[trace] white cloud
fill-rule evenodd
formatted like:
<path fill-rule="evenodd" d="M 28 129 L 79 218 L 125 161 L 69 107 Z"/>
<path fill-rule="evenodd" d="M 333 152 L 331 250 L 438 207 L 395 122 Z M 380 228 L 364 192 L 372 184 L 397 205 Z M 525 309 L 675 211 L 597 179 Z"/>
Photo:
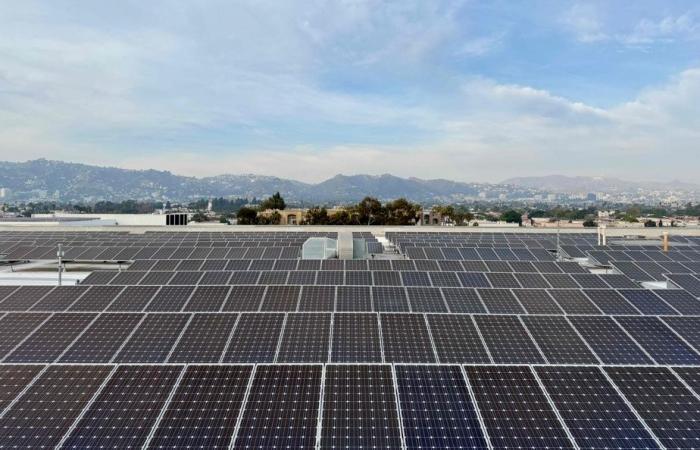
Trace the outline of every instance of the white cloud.
<path fill-rule="evenodd" d="M 696 40 L 700 39 L 700 22 L 696 16 L 690 12 L 677 16 L 667 16 L 658 21 L 654 21 L 646 18 L 639 21 L 630 33 L 619 37 L 622 42 L 631 45 L 639 45 L 650 44 L 656 42 L 671 42 L 679 39 L 692 40 Z"/>
<path fill-rule="evenodd" d="M 603 30 L 604 26 L 599 9 L 593 4 L 576 3 L 565 13 L 561 19 L 565 27 L 571 31 L 580 42 L 589 43 L 606 40 L 610 37 Z"/>

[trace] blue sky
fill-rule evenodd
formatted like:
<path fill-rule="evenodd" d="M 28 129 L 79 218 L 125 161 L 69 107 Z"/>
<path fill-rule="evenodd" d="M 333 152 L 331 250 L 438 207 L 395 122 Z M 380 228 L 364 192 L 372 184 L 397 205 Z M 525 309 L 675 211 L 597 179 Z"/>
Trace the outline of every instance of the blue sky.
<path fill-rule="evenodd" d="M 700 166 L 700 4 L 696 1 L 375 1 L 118 1 L 0 1 L 0 159 L 17 161 L 40 157 L 132 168 L 158 168 L 198 176 L 226 173 L 259 173 L 316 182 L 336 173 L 380 173 L 471 181 L 497 181 L 513 176 L 550 174 L 612 176 L 636 180 L 695 180 Z"/>

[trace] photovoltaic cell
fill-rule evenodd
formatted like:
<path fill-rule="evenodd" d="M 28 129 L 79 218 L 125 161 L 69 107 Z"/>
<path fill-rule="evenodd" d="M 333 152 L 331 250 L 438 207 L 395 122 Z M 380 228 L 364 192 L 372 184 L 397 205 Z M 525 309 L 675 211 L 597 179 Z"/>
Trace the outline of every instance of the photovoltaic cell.
<path fill-rule="evenodd" d="M 432 314 L 427 317 L 436 352 L 440 363 L 489 363 L 490 359 L 477 330 L 470 316 L 466 315 Z"/>
<path fill-rule="evenodd" d="M 653 432 L 667 448 L 700 448 L 700 435 L 697 431 L 700 427 L 700 402 L 667 368 L 651 368 L 609 367 L 604 369 Z"/>
<path fill-rule="evenodd" d="M 475 321 L 492 356 L 494 362 L 504 364 L 541 363 L 545 362 L 537 348 L 516 316 L 483 315 L 485 316 L 474 316 Z"/>
<path fill-rule="evenodd" d="M 121 363 L 160 363 L 164 362 L 189 319 L 190 314 L 165 314 L 155 313 L 149 315 L 144 319 L 128 341 L 115 357 L 114 361 Z"/>
<path fill-rule="evenodd" d="M 440 291 L 438 288 L 421 287 L 412 287 L 406 289 L 411 307 L 412 312 L 433 312 L 438 313 L 443 312 L 447 312 L 447 307 Z"/>
<path fill-rule="evenodd" d="M 194 286 L 163 286 L 153 298 L 147 306 L 145 311 L 152 312 L 173 312 L 180 311 L 188 300 L 194 290 Z"/>
<path fill-rule="evenodd" d="M 700 364 L 700 356 L 679 338 L 664 324 L 658 319 L 654 317 L 620 317 L 615 318 L 651 356 L 660 364 L 696 365 Z"/>
<path fill-rule="evenodd" d="M 127 286 L 124 289 L 108 307 L 106 311 L 140 311 L 144 309 L 159 289 L 157 286 Z"/>
<path fill-rule="evenodd" d="M 379 287 L 375 286 L 372 289 L 374 308 L 377 312 L 409 312 L 409 307 L 405 289 L 401 287 Z"/>
<path fill-rule="evenodd" d="M 641 312 L 646 315 L 675 315 L 679 314 L 651 291 L 644 289 L 627 289 L 617 291 L 621 294 Z"/>
<path fill-rule="evenodd" d="M 662 320 L 697 350 L 700 350 L 700 317 L 667 317 Z"/>
<path fill-rule="evenodd" d="M 48 294 L 53 288 L 49 286 L 21 286 L 16 290 L 5 298 L 0 304 L 0 311 L 26 311 L 41 300 L 44 296 Z"/>
<path fill-rule="evenodd" d="M 473 404 L 470 398 L 468 387 L 460 368 L 456 366 L 407 366 L 397 365 L 396 370 L 396 378 L 399 394 L 402 418 L 407 448 L 432 448 L 449 449 L 470 448 L 483 449 L 488 448 Z"/>
<path fill-rule="evenodd" d="M 321 366 L 280 365 L 268 366 L 263 365 L 257 367 L 234 446 L 236 448 L 279 448 L 314 449 L 317 431 L 321 380 Z"/>
<path fill-rule="evenodd" d="M 563 314 L 562 309 L 557 304 L 549 295 L 546 290 L 540 289 L 516 289 L 512 291 L 522 306 L 524 307 L 528 314 Z"/>
<path fill-rule="evenodd" d="M 34 378 L 41 370 L 43 366 L 35 365 L 2 365 L 0 368 L 0 414 L 13 401 Z"/>
<path fill-rule="evenodd" d="M 463 287 L 489 287 L 491 286 L 484 273 L 470 272 L 458 272 L 457 275 L 461 282 Z"/>
<path fill-rule="evenodd" d="M 381 330 L 386 362 L 401 362 L 428 363 L 435 362 L 435 358 L 427 327 L 422 314 L 381 314 Z"/>
<path fill-rule="evenodd" d="M 496 448 L 574 448 L 550 404 L 529 368 L 516 366 L 506 367 L 471 366 L 465 368 L 484 421 L 491 444 Z"/>
<path fill-rule="evenodd" d="M 242 286 L 232 286 L 227 299 L 221 311 L 258 311 L 265 295 L 265 286 L 240 285 Z"/>
<path fill-rule="evenodd" d="M 220 310 L 227 297 L 230 288 L 227 286 L 197 286 L 183 310 L 185 311 L 208 312 L 215 312 Z"/>
<path fill-rule="evenodd" d="M 391 370 L 389 366 L 379 365 L 330 365 L 326 367 L 323 403 L 323 426 L 321 438 L 321 448 L 401 448 L 401 438 Z"/>
<path fill-rule="evenodd" d="M 195 314 L 179 340 L 168 360 L 171 363 L 216 363 L 220 359 L 237 318 L 237 314 Z"/>
<path fill-rule="evenodd" d="M 49 316 L 49 314 L 31 313 L 10 313 L 0 319 L 0 361 L 3 358 L 27 337 L 31 333 L 37 329 Z"/>
<path fill-rule="evenodd" d="M 487 309 L 490 314 L 523 314 L 525 311 L 511 291 L 507 289 L 477 289 L 478 293 Z"/>
<path fill-rule="evenodd" d="M 675 289 L 661 289 L 654 292 L 670 305 L 684 315 L 700 315 L 700 300 L 696 299 L 685 290 Z"/>
<path fill-rule="evenodd" d="M 301 288 L 298 286 L 268 286 L 266 292 L 261 308 L 261 311 L 296 311 Z"/>
<path fill-rule="evenodd" d="M 74 340 L 88 325 L 97 315 L 91 314 L 65 313 L 52 316 L 48 321 L 41 326 L 4 360 L 4 362 L 53 362 Z"/>
<path fill-rule="evenodd" d="M 627 301 L 617 291 L 606 289 L 587 289 L 583 291 L 591 301 L 606 314 L 613 315 L 640 315 L 639 311 Z"/>
<path fill-rule="evenodd" d="M 382 362 L 378 320 L 376 314 L 349 314 L 338 313 L 334 315 L 331 354 L 331 361 L 347 363 L 372 362 Z"/>
<path fill-rule="evenodd" d="M 81 449 L 102 448 L 138 448 L 144 444 L 182 370 L 182 366 L 122 366 L 118 368 L 89 407 L 64 443 L 62 448 L 77 448 Z"/>
<path fill-rule="evenodd" d="M 486 310 L 482 302 L 475 289 L 469 288 L 443 288 L 442 292 L 451 313 L 486 313 Z"/>
<path fill-rule="evenodd" d="M 599 370 L 593 367 L 546 367 L 542 366 L 535 369 L 554 403 L 579 447 L 583 449 L 658 449 L 656 442 L 616 390 Z"/>
<path fill-rule="evenodd" d="M 229 345 L 223 359 L 224 363 L 256 363 L 273 362 L 282 329 L 284 314 L 245 313 L 240 316 Z"/>
<path fill-rule="evenodd" d="M 58 362 L 67 363 L 108 363 L 121 346 L 123 342 L 142 319 L 143 315 L 139 314 L 116 313 L 100 315 L 95 321 L 68 349 Z"/>
<path fill-rule="evenodd" d="M 527 327 L 531 335 L 535 340 L 550 364 L 597 364 L 598 361 L 565 318 L 561 316 L 522 316 L 523 321 Z"/>
<path fill-rule="evenodd" d="M 56 287 L 31 308 L 31 311 L 49 311 L 53 312 L 64 311 L 69 307 L 82 295 L 89 289 L 89 287 L 80 285 L 81 286 L 58 286 Z"/>
<path fill-rule="evenodd" d="M 568 318 L 577 330 L 604 364 L 654 364 L 642 350 L 612 318 L 605 316 L 580 316 Z"/>
<path fill-rule="evenodd" d="M 276 362 L 328 362 L 328 349 L 330 338 L 331 315 L 319 313 L 288 314 L 279 351 Z"/>
<path fill-rule="evenodd" d="M 9 448 L 52 448 L 56 446 L 83 409 L 93 396 L 111 370 L 109 366 L 51 366 L 29 388 L 0 420 L 0 443 Z"/>
<path fill-rule="evenodd" d="M 123 290 L 124 286 L 92 286 L 89 290 L 80 297 L 69 309 L 69 311 L 89 311 L 100 312 L 107 308 Z"/>
<path fill-rule="evenodd" d="M 229 447 L 242 406 L 244 394 L 252 371 L 252 366 L 188 366 L 149 444 L 149 448 L 191 448 L 224 449 Z"/>
<path fill-rule="evenodd" d="M 370 287 L 366 286 L 338 286 L 337 291 L 336 310 L 340 312 L 365 312 L 372 311 L 372 304 Z"/>

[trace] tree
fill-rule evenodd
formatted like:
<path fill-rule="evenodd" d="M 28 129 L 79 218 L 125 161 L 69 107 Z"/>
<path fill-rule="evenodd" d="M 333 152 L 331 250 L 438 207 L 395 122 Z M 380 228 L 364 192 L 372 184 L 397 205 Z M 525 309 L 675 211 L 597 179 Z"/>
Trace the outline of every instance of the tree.
<path fill-rule="evenodd" d="M 657 226 L 656 222 L 650 219 L 649 219 L 644 222 L 644 227 L 655 227 Z"/>
<path fill-rule="evenodd" d="M 342 210 L 328 217 L 328 225 L 348 225 L 352 224 L 352 218 L 350 214 L 347 210 Z"/>
<path fill-rule="evenodd" d="M 380 201 L 372 197 L 365 197 L 362 201 L 357 204 L 355 210 L 359 224 L 365 225 L 378 224 L 383 224 L 385 219 L 385 211 Z"/>
<path fill-rule="evenodd" d="M 390 225 L 410 225 L 415 223 L 420 210 L 420 206 L 416 204 L 411 203 L 404 198 L 400 198 L 388 203 L 385 205 L 386 217 L 385 224 Z"/>
<path fill-rule="evenodd" d="M 500 218 L 501 221 L 505 221 L 507 223 L 517 223 L 521 225 L 522 225 L 522 214 L 514 210 L 508 210 L 501 215 Z"/>
<path fill-rule="evenodd" d="M 583 222 L 583 226 L 586 227 L 595 227 L 597 226 L 597 222 L 594 220 L 589 218 Z"/>
<path fill-rule="evenodd" d="M 306 212 L 305 219 L 305 223 L 308 225 L 324 225 L 328 224 L 329 220 L 327 209 L 324 207 L 312 207 Z"/>
<path fill-rule="evenodd" d="M 277 192 L 260 204 L 260 210 L 265 210 L 269 209 L 276 210 L 283 210 L 286 208 L 286 204 L 279 192 Z"/>
<path fill-rule="evenodd" d="M 257 212 L 255 209 L 247 207 L 241 207 L 237 214 L 237 223 L 241 225 L 252 225 L 257 223 Z"/>
<path fill-rule="evenodd" d="M 191 221 L 196 222 L 206 222 L 208 219 L 206 215 L 201 212 L 196 212 L 192 217 Z"/>
<path fill-rule="evenodd" d="M 219 219 L 219 223 L 225 224 L 229 224 L 228 218 L 226 216 L 222 215 Z"/>

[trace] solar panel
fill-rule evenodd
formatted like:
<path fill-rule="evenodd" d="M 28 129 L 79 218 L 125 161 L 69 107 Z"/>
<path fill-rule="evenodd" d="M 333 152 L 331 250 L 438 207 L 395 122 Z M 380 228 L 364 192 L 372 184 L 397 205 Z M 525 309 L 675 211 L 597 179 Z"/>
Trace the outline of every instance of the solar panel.
<path fill-rule="evenodd" d="M 396 370 L 396 383 L 398 388 L 403 426 L 407 448 L 461 448 L 484 449 L 488 448 L 475 408 L 470 396 L 469 389 L 459 366 L 407 366 L 397 365 Z"/>
<path fill-rule="evenodd" d="M 11 407 L 2 418 L 0 435 L 4 446 L 19 448 L 52 448 L 57 446 L 62 438 L 101 385 L 111 370 L 109 366 L 49 366 L 46 370 Z"/>
<path fill-rule="evenodd" d="M 239 414 L 242 408 L 245 391 L 252 371 L 250 366 L 189 366 L 179 384 L 148 444 L 150 448 L 194 448 L 221 449 L 228 448 L 232 439 Z"/>
<path fill-rule="evenodd" d="M 350 285 L 367 286 L 372 285 L 372 273 L 368 271 L 345 271 L 345 284 Z M 348 261 L 353 261 L 352 259 Z"/>
<path fill-rule="evenodd" d="M 321 448 L 401 448 L 401 436 L 391 370 L 389 366 L 328 365 L 325 374 L 323 405 L 323 426 L 320 444 Z"/>
<path fill-rule="evenodd" d="M 335 271 L 323 270 L 317 272 L 316 283 L 318 285 L 340 285 L 344 284 L 344 271 Z"/>
<path fill-rule="evenodd" d="M 0 360 L 1 360 L 44 322 L 50 317 L 48 314 L 28 313 L 10 313 L 0 319 Z"/>
<path fill-rule="evenodd" d="M 474 316 L 477 325 L 495 363 L 505 364 L 544 363 L 544 360 L 538 349 L 517 317 L 513 316 L 483 315 L 485 316 Z"/>
<path fill-rule="evenodd" d="M 475 289 L 467 288 L 444 288 L 442 292 L 449 309 L 451 313 L 485 313 L 486 310 L 482 302 Z"/>
<path fill-rule="evenodd" d="M 579 448 L 619 448 L 654 449 L 659 447 L 656 441 L 615 388 L 597 368 L 589 367 L 546 367 L 542 366 L 535 369 L 553 403 L 561 415 Z"/>
<path fill-rule="evenodd" d="M 471 363 L 491 363 L 489 354 L 485 347 L 480 335 L 470 316 L 466 315 L 432 314 L 427 317 L 439 363 L 456 363 L 460 364 Z"/>
<path fill-rule="evenodd" d="M 546 290 L 540 289 L 513 289 L 513 293 L 524 308 L 528 314 L 563 314 L 562 309 L 557 304 L 549 295 Z"/>
<path fill-rule="evenodd" d="M 253 286 L 243 285 L 241 286 L 232 286 L 229 293 L 226 301 L 222 308 L 222 311 L 258 311 L 264 297 L 266 288 L 263 286 Z"/>
<path fill-rule="evenodd" d="M 650 368 L 610 367 L 604 369 L 645 422 L 666 448 L 700 448 L 700 436 L 697 432 L 700 427 L 700 402 L 667 368 Z"/>
<path fill-rule="evenodd" d="M 49 286 L 21 286 L 16 290 L 5 298 L 0 304 L 0 311 L 27 311 L 53 289 Z"/>
<path fill-rule="evenodd" d="M 91 404 L 63 444 L 67 448 L 136 448 L 142 446 L 148 437 L 151 429 L 156 422 L 165 403 L 174 387 L 183 368 L 179 366 L 150 366 L 122 366 L 118 368 Z"/>
<path fill-rule="evenodd" d="M 447 312 L 447 307 L 440 290 L 436 288 L 422 287 L 411 287 L 406 289 L 409 299 L 412 312 Z"/>
<path fill-rule="evenodd" d="M 403 271 L 405 272 L 400 272 L 401 276 L 404 286 L 431 286 L 430 279 L 427 272 Z"/>
<path fill-rule="evenodd" d="M 580 274 L 570 274 L 571 277 L 578 283 L 581 288 L 590 289 L 605 289 L 610 286 L 606 283 L 605 283 L 602 277 L 596 274 Z"/>
<path fill-rule="evenodd" d="M 178 341 L 167 362 L 176 363 L 180 362 L 187 363 L 215 363 L 219 361 L 228 341 L 230 335 L 238 317 L 238 314 L 208 314 L 195 314 L 187 327 Z"/>
<path fill-rule="evenodd" d="M 539 289 L 549 288 L 550 286 L 542 275 L 535 273 L 515 273 L 514 276 L 519 284 L 524 288 L 541 288 Z"/>
<path fill-rule="evenodd" d="M 639 315 L 640 313 L 636 308 L 622 297 L 617 291 L 605 289 L 587 289 L 583 291 L 586 295 L 603 313 L 611 315 Z"/>
<path fill-rule="evenodd" d="M 106 363 L 110 362 L 115 353 L 120 349 L 124 341 L 141 321 L 144 315 L 138 314 L 119 313 L 115 314 L 101 314 L 66 351 L 60 358 L 58 362 L 67 363 Z"/>
<path fill-rule="evenodd" d="M 494 448 L 574 448 L 550 403 L 529 368 L 525 367 L 465 367 L 466 371 L 486 428 L 489 439 Z"/>
<path fill-rule="evenodd" d="M 676 315 L 679 313 L 654 294 L 652 291 L 644 289 L 625 289 L 617 291 L 621 294 L 641 312 L 646 315 Z"/>
<path fill-rule="evenodd" d="M 4 362 L 52 362 L 63 353 L 63 352 L 95 318 L 95 314 L 66 313 L 52 316 L 5 358 Z"/>
<path fill-rule="evenodd" d="M 651 359 L 646 354 L 612 318 L 605 316 L 593 316 L 587 317 L 580 316 L 576 317 L 569 317 L 570 321 L 604 364 L 652 364 Z"/>
<path fill-rule="evenodd" d="M 515 277 L 512 273 L 496 273 L 493 272 L 485 274 L 491 285 L 496 288 L 520 288 L 521 286 Z"/>
<path fill-rule="evenodd" d="M 182 310 L 186 311 L 207 312 L 215 312 L 220 310 L 228 295 L 230 287 L 226 286 L 197 286 L 195 290 L 192 294 L 189 300 Z"/>
<path fill-rule="evenodd" d="M 189 314 L 169 314 L 156 313 L 147 315 L 136 330 L 115 357 L 113 362 L 124 363 L 161 363 L 166 361 L 171 349 L 184 329 L 191 317 Z"/>
<path fill-rule="evenodd" d="M 140 285 L 166 285 L 170 280 L 174 274 L 173 272 L 161 271 L 151 271 L 146 274 L 139 282 Z"/>
<path fill-rule="evenodd" d="M 489 287 L 491 286 L 489 282 L 484 273 L 470 272 L 458 272 L 457 275 L 461 282 L 463 287 Z"/>
<path fill-rule="evenodd" d="M 662 289 L 658 290 L 654 290 L 655 294 L 662 298 L 667 303 L 682 314 L 685 315 L 700 315 L 700 301 L 692 296 L 687 291 L 678 289 Z"/>
<path fill-rule="evenodd" d="M 328 362 L 331 321 L 331 315 L 319 313 L 299 313 L 288 315 L 285 325 L 276 362 Z"/>
<path fill-rule="evenodd" d="M 163 286 L 154 296 L 146 308 L 146 311 L 151 312 L 180 311 L 187 302 L 194 290 L 194 286 Z"/>
<path fill-rule="evenodd" d="M 409 305 L 405 289 L 401 287 L 378 287 L 376 286 L 372 288 L 372 293 L 374 308 L 377 312 L 409 312 Z"/>
<path fill-rule="evenodd" d="M 334 315 L 331 354 L 331 362 L 353 363 L 366 362 L 382 362 L 382 355 L 377 314 L 347 314 L 339 313 Z"/>
<path fill-rule="evenodd" d="M 296 311 L 301 289 L 300 286 L 279 286 L 268 286 L 266 292 L 263 302 L 260 311 Z"/>
<path fill-rule="evenodd" d="M 273 362 L 280 338 L 284 321 L 284 314 L 243 313 L 239 318 L 227 349 L 221 362 L 230 363 L 256 363 Z"/>
<path fill-rule="evenodd" d="M 140 311 L 144 309 L 158 291 L 160 287 L 154 286 L 127 286 L 124 289 L 108 307 L 106 311 Z"/>
<path fill-rule="evenodd" d="M 597 364 L 598 361 L 586 344 L 578 335 L 564 317 L 560 316 L 522 316 L 522 320 L 550 364 Z"/>
<path fill-rule="evenodd" d="M 69 309 L 69 311 L 91 311 L 100 312 L 106 309 L 116 298 L 120 294 L 124 288 L 123 286 L 92 286 L 89 290 L 80 297 Z"/>
<path fill-rule="evenodd" d="M 75 301 L 90 288 L 87 286 L 57 286 L 47 294 L 31 308 L 31 311 L 64 311 L 70 307 Z"/>
<path fill-rule="evenodd" d="M 666 276 L 671 282 L 681 288 L 686 290 L 690 293 L 696 297 L 700 297 L 700 279 L 697 278 L 690 274 L 671 274 Z"/>
<path fill-rule="evenodd" d="M 409 362 L 420 363 L 427 363 L 436 362 L 429 334 L 423 315 L 415 314 L 381 314 L 381 330 L 384 349 L 385 361 L 390 362 L 405 363 Z"/>
<path fill-rule="evenodd" d="M 271 366 L 262 365 L 257 367 L 234 444 L 234 448 L 314 448 L 317 434 L 321 379 L 322 370 L 320 366 L 278 365 Z"/>
<path fill-rule="evenodd" d="M 366 286 L 339 286 L 337 289 L 336 310 L 340 312 L 365 312 L 372 311 L 372 300 L 370 287 Z"/>
<path fill-rule="evenodd" d="M 570 289 L 575 288 L 579 288 L 579 286 L 573 278 L 569 274 L 557 273 L 550 274 L 543 274 L 543 276 L 548 283 L 554 288 Z"/>
<path fill-rule="evenodd" d="M 525 311 L 511 291 L 507 289 L 477 289 L 478 293 L 487 309 L 490 314 L 518 314 L 525 313 Z"/>
<path fill-rule="evenodd" d="M 0 417 L 4 411 L 12 402 L 32 381 L 39 373 L 43 367 L 36 365 L 4 365 L 0 367 Z"/>
<path fill-rule="evenodd" d="M 700 364 L 700 356 L 665 325 L 658 319 L 654 317 L 620 317 L 615 318 L 648 353 L 651 357 L 661 364 L 676 364 L 680 365 L 687 364 L 695 365 Z"/>
<path fill-rule="evenodd" d="M 662 320 L 684 339 L 688 343 L 695 348 L 696 352 L 700 347 L 700 318 L 696 317 L 664 317 Z"/>
<path fill-rule="evenodd" d="M 258 280 L 258 284 L 265 285 L 281 285 L 286 284 L 288 276 L 288 271 L 262 271 Z"/>

